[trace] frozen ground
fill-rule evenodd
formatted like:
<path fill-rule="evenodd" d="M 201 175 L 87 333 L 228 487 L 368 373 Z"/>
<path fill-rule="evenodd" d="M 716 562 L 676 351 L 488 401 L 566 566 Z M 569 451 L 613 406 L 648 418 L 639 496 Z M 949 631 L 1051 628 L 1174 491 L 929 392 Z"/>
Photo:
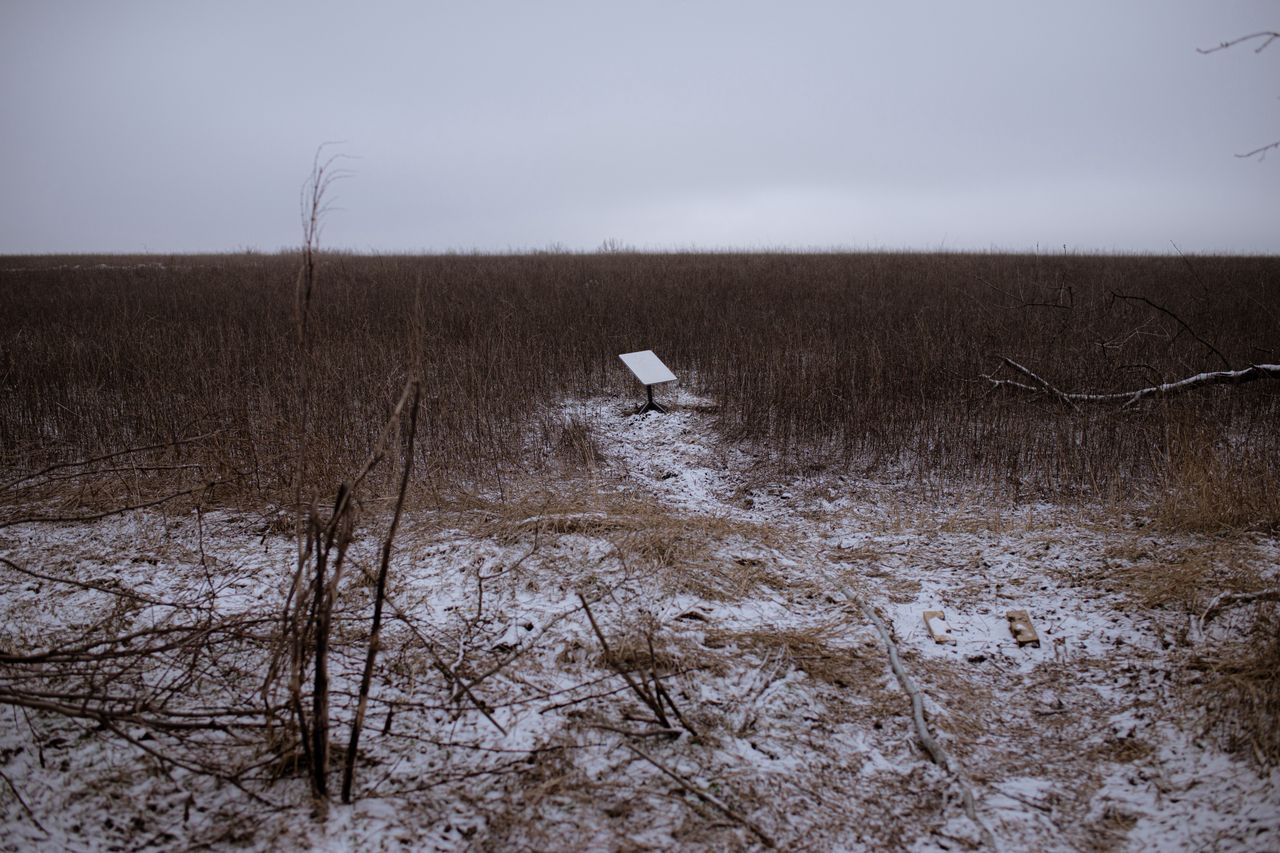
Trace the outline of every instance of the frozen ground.
<path fill-rule="evenodd" d="M 132 741 L 99 722 L 9 705 L 0 710 L 0 794 L 4 848 L 495 849 L 971 849 L 989 834 L 1002 849 L 1280 849 L 1280 779 L 1214 731 L 1186 664 L 1190 645 L 1239 631 L 1251 608 L 1232 611 L 1200 638 L 1159 579 L 1194 567 L 1200 578 L 1280 571 L 1280 547 L 1274 537 L 1201 538 L 1157 533 L 1113 508 L 1006 507 L 973 490 L 929 490 L 825 475 L 778 484 L 750 454 L 715 442 L 712 403 L 680 392 L 671 414 L 631 417 L 619 400 L 577 401 L 565 407 L 566 435 L 591 436 L 601 457 L 592 473 L 412 514 L 397 540 L 390 594 L 398 615 L 388 627 L 362 744 L 355 806 L 314 807 L 300 775 L 256 766 L 256 742 L 216 741 L 240 776 L 222 781 L 181 766 L 192 744 L 134 731 Z M 93 627 L 167 625 L 195 607 L 220 619 L 279 612 L 293 556 L 293 542 L 266 518 L 223 512 L 182 519 L 144 513 L 79 525 L 19 525 L 0 530 L 1 653 L 26 655 Z M 355 571 L 344 593 L 335 658 L 335 741 L 343 739 L 369 611 L 368 583 Z M 251 701 L 267 659 L 250 645 L 221 659 L 194 703 Z M 910 706 L 869 613 L 884 620 L 906 674 L 922 692 L 928 729 L 952 758 L 946 771 L 922 750 Z M 1028 610 L 1041 644 L 1019 647 L 1007 629 L 1008 610 Z M 943 610 L 955 643 L 935 644 L 921 617 L 924 610 Z M 618 670 L 652 696 L 660 683 L 668 695 L 660 721 Z M 376 566 L 377 528 L 354 553 L 357 568 Z M 583 595 L 610 648 L 605 654 L 578 596 Z M 963 806 L 964 789 L 972 791 L 975 821 Z M 122 610 L 120 589 L 137 596 Z"/>

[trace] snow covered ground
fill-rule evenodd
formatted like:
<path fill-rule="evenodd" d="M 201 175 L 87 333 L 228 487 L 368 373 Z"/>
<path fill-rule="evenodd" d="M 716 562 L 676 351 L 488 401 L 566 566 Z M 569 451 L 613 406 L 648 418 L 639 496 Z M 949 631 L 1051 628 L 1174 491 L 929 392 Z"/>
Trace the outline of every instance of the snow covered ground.
<path fill-rule="evenodd" d="M 388 625 L 361 747 L 356 804 L 316 806 L 300 774 L 255 767 L 256 743 L 216 743 L 242 775 L 223 781 L 181 766 L 184 744 L 149 750 L 147 731 L 128 739 L 95 721 L 10 706 L 0 709 L 0 792 L 5 848 L 131 849 L 185 847 L 360 849 L 971 849 L 989 835 L 1004 849 L 1280 849 L 1280 771 L 1265 772 L 1211 729 L 1186 666 L 1188 617 L 1159 579 L 1192 568 L 1203 577 L 1280 572 L 1280 542 L 1257 534 L 1220 539 L 1159 533 L 1113 507 L 1006 506 L 971 488 L 927 490 L 822 473 L 774 483 L 761 459 L 716 441 L 713 403 L 678 390 L 670 414 L 633 417 L 618 399 L 572 401 L 562 417 L 595 441 L 602 459 L 594 471 L 542 483 L 509 484 L 503 496 L 469 496 L 406 518 L 392 564 L 390 595 L 397 617 Z M 179 518 L 149 512 L 75 525 L 19 525 L 0 530 L 0 600 L 5 625 L 0 652 L 26 654 L 102 624 L 162 625 L 197 606 L 223 619 L 280 612 L 295 546 L 267 517 L 224 511 Z M 361 661 L 380 526 L 372 515 L 341 602 L 335 649 L 335 752 L 340 756 Z M 227 702 L 254 696 L 266 664 L 265 652 L 239 647 L 218 672 L 200 680 Z M 868 613 L 887 623 L 904 671 L 923 694 L 927 728 L 952 759 L 948 771 L 922 750 L 908 698 Z M 1020 648 L 1007 627 L 1008 610 L 1027 610 L 1041 642 Z M 940 609 L 955 643 L 935 644 L 921 616 Z M 1251 611 L 1245 607 L 1214 622 L 1205 641 L 1237 631 Z M 581 595 L 610 647 L 607 654 L 586 616 Z M 121 588 L 141 597 L 120 613 Z M 970 789 L 976 822 L 963 806 Z"/>

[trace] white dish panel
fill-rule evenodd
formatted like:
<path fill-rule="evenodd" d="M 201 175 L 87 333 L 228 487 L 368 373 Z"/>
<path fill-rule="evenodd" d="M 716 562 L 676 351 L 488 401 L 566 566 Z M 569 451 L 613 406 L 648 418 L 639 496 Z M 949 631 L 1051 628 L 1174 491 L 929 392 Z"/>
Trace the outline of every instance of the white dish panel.
<path fill-rule="evenodd" d="M 641 383 L 647 386 L 675 381 L 677 378 L 650 349 L 631 353 L 621 354 L 620 358 L 633 373 Z"/>

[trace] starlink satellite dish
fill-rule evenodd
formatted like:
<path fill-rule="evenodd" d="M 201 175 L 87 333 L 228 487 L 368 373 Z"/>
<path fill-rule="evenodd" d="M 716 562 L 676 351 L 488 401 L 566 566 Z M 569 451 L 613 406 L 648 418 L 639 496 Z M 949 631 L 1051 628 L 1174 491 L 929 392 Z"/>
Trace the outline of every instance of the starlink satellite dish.
<path fill-rule="evenodd" d="M 645 387 L 647 394 L 647 401 L 635 414 L 642 414 L 652 411 L 666 414 L 666 409 L 653 400 L 653 386 L 675 381 L 677 378 L 650 349 L 636 352 L 621 354 L 619 357 Z"/>

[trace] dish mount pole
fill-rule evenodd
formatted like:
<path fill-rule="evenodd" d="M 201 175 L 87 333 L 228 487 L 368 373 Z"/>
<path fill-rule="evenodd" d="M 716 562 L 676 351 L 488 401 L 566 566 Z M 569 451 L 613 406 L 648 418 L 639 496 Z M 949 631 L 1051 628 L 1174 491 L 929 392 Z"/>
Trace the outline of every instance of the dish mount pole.
<path fill-rule="evenodd" d="M 662 414 L 667 414 L 667 409 L 655 401 L 653 397 L 653 385 L 645 385 L 647 396 L 647 401 L 635 414 L 640 415 L 653 411 Z"/>

